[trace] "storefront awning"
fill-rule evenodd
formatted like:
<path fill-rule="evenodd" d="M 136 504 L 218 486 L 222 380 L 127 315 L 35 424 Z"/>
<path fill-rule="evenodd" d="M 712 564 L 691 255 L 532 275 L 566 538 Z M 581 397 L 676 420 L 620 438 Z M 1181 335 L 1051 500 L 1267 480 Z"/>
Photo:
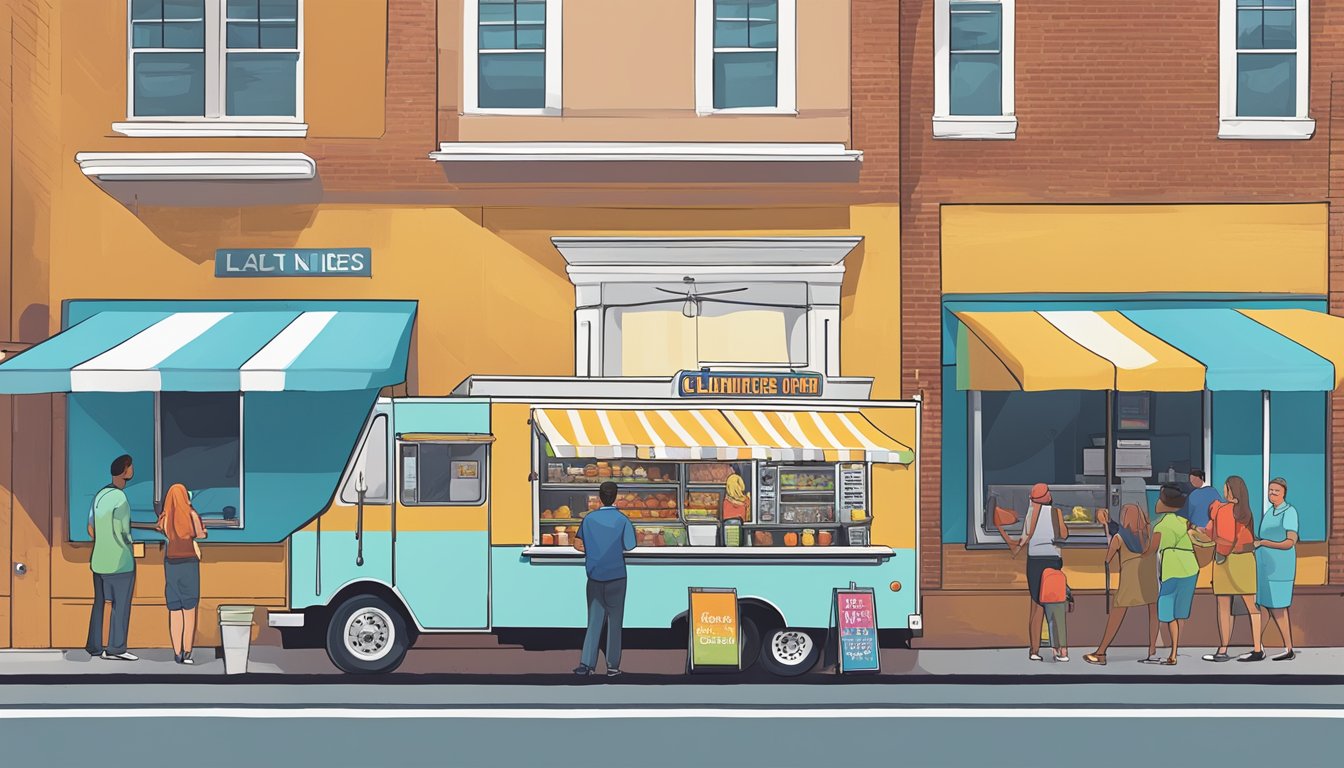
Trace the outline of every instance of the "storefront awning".
<path fill-rule="evenodd" d="M 1007 391 L 1089 390 L 1146 391 L 1330 391 L 1344 383 L 1344 319 L 1304 309 L 1175 308 L 1108 311 L 969 311 L 955 313 L 959 321 L 957 351 L 957 387 L 964 390 Z"/>
<path fill-rule="evenodd" d="M 692 409 L 640 410 L 606 409 L 536 409 L 533 419 L 558 457 L 733 460 L 766 459 L 781 461 L 865 461 L 908 464 L 914 460 L 913 450 L 885 434 L 858 411 L 773 411 Z"/>
<path fill-rule="evenodd" d="M 768 458 L 778 461 L 823 461 L 832 462 L 855 461 L 908 464 L 914 461 L 913 450 L 890 437 L 858 411 L 769 411 L 731 410 L 724 412 L 740 436 L 755 449 L 764 449 Z"/>
<path fill-rule="evenodd" d="M 21 354 L 0 363 L 0 393 L 211 391 L 221 392 L 278 391 L 347 391 L 376 389 L 404 381 L 415 302 L 367 302 L 309 302 L 299 309 L 268 302 L 213 302 L 169 304 L 156 301 L 157 308 L 110 309 L 97 312 Z"/>

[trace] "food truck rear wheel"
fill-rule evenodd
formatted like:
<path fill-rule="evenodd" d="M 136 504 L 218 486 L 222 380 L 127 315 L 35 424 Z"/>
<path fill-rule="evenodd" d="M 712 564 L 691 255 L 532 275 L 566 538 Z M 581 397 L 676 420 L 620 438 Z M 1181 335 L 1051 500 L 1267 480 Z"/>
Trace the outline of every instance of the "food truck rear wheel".
<path fill-rule="evenodd" d="M 761 642 L 760 664 L 771 673 L 783 677 L 791 677 L 801 675 L 815 667 L 821 656 L 822 644 L 818 638 L 801 629 L 783 627 L 766 632 Z"/>
<path fill-rule="evenodd" d="M 408 626 L 402 614 L 379 597 L 371 595 L 357 595 L 347 600 L 333 611 L 327 628 L 326 649 L 331 660 L 338 668 L 347 673 L 370 674 L 390 672 L 400 665 L 412 641 Z"/>

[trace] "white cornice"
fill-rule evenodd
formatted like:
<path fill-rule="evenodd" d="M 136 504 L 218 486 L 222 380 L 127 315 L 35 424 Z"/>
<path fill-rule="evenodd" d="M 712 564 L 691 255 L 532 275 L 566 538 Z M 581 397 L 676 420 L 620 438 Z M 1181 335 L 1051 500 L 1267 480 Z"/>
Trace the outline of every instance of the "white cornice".
<path fill-rule="evenodd" d="M 314 160 L 303 153 L 150 152 L 85 152 L 76 154 L 75 159 L 84 174 L 102 181 L 142 181 L 171 180 L 194 181 L 236 180 L 311 180 L 317 174 Z"/>
<path fill-rule="evenodd" d="M 712 143 L 570 142 L 445 142 L 429 157 L 440 162 L 769 162 L 862 162 L 862 151 L 849 149 L 839 143 L 739 143 L 717 142 Z"/>
<path fill-rule="evenodd" d="M 839 268 L 842 272 L 844 259 L 864 238 L 856 236 L 820 237 L 699 238 L 693 237 L 552 237 L 552 242 L 570 268 L 595 267 L 607 270 L 643 270 L 653 267 L 674 267 L 679 269 L 710 268 L 769 268 L 774 270 Z"/>

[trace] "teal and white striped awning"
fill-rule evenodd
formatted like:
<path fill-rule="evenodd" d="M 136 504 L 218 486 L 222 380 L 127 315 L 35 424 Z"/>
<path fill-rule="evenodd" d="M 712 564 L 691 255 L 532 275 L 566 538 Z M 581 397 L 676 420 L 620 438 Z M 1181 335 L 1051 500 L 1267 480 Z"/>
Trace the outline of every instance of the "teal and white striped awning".
<path fill-rule="evenodd" d="M 400 383 L 405 379 L 408 350 L 416 303 L 407 301 L 287 302 L 127 302 L 125 308 L 107 308 L 116 303 L 98 303 L 101 308 L 52 338 L 0 363 L 0 395 L 63 392 L 152 392 L 345 391 L 375 389 Z"/>

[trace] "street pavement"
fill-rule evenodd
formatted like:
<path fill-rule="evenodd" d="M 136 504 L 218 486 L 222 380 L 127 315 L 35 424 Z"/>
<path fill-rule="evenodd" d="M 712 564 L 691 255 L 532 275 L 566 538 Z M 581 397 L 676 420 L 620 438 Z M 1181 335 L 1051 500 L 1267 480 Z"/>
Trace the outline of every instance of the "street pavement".
<path fill-rule="evenodd" d="M 1337 735 L 1344 720 L 1344 688 L 1339 685 L 1057 682 L 893 685 L 870 682 L 847 685 L 633 685 L 604 679 L 561 686 L 352 683 L 220 685 L 183 679 L 175 684 L 129 684 L 105 678 L 85 685 L 0 684 L 0 743 L 5 765 L 212 766 L 360 766 L 584 766 L 672 767 L 711 765 L 801 767 L 836 765 L 965 766 L 1036 766 L 1043 763 L 1133 767 L 1137 763 L 1244 766 L 1292 762 L 1293 768 L 1338 765 Z"/>

